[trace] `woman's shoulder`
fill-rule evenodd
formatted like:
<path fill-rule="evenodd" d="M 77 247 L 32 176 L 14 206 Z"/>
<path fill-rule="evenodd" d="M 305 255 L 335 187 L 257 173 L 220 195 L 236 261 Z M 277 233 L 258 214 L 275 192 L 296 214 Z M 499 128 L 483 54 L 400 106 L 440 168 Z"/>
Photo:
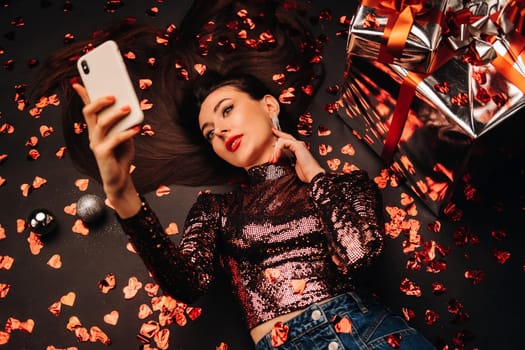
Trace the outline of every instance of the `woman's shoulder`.
<path fill-rule="evenodd" d="M 212 205 L 223 205 L 230 202 L 234 198 L 237 191 L 236 189 L 231 189 L 226 190 L 208 189 L 199 191 L 197 197 L 197 202 L 203 204 L 208 203 Z"/>
<path fill-rule="evenodd" d="M 204 218 L 215 220 L 223 216 L 234 201 L 232 196 L 234 196 L 234 192 L 227 192 L 221 193 L 206 190 L 204 191 L 200 191 L 188 214 L 189 218 L 201 220 Z"/>
<path fill-rule="evenodd" d="M 320 173 L 312 179 L 312 182 L 319 181 L 324 179 L 329 180 L 335 183 L 347 183 L 366 182 L 370 181 L 370 176 L 366 170 L 357 169 L 349 172 L 332 172 Z"/>

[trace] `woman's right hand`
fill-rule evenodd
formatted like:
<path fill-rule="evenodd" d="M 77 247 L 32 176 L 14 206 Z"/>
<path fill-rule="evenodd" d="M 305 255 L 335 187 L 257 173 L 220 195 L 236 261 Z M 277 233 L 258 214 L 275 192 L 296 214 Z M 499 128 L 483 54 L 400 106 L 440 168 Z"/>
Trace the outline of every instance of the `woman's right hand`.
<path fill-rule="evenodd" d="M 89 146 L 95 157 L 99 170 L 104 190 L 108 199 L 121 218 L 133 216 L 140 209 L 140 201 L 131 178 L 130 169 L 134 156 L 134 148 L 133 137 L 140 132 L 140 126 L 107 136 L 108 132 L 114 124 L 130 113 L 129 106 L 122 107 L 118 112 L 99 118 L 99 112 L 115 103 L 115 98 L 110 95 L 90 102 L 86 89 L 78 83 L 74 83 L 73 88 L 81 98 L 85 105 L 82 111 L 88 128 Z"/>

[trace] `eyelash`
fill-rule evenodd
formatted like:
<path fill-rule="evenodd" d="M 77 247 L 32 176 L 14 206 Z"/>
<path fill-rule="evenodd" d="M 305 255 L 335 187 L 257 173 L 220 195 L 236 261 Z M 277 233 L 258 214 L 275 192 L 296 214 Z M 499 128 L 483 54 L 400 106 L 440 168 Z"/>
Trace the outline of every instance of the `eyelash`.
<path fill-rule="evenodd" d="M 233 105 L 227 105 L 222 111 L 223 118 L 224 117 L 226 117 L 229 112 L 233 109 Z M 214 129 L 210 129 L 205 135 L 205 138 L 210 142 L 214 135 Z"/>
<path fill-rule="evenodd" d="M 223 117 L 224 117 L 233 109 L 233 105 L 229 105 L 225 107 L 222 112 Z"/>
<path fill-rule="evenodd" d="M 211 141 L 212 137 L 213 139 L 214 133 L 214 129 L 212 129 L 208 131 L 205 135 L 206 140 Z"/>

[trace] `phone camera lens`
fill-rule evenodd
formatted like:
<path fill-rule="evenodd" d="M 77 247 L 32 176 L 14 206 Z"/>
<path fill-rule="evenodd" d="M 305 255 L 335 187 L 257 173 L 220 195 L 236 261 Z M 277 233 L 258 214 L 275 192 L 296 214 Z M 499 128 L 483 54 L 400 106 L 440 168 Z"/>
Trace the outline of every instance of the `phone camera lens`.
<path fill-rule="evenodd" d="M 86 61 L 84 59 L 82 62 L 81 60 L 81 65 L 82 69 L 85 74 L 89 74 L 90 70 L 89 71 L 89 67 Z"/>

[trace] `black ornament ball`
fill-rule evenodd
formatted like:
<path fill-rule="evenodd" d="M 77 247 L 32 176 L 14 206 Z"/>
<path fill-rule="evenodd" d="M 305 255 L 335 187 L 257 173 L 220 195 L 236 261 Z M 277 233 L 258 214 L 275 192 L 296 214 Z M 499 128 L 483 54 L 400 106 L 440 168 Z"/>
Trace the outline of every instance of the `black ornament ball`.
<path fill-rule="evenodd" d="M 31 231 L 44 236 L 48 235 L 54 232 L 57 226 L 56 216 L 50 211 L 44 208 L 40 208 L 32 211 L 29 215 L 28 220 Z"/>
<path fill-rule="evenodd" d="M 96 221 L 103 217 L 105 213 L 105 205 L 104 200 L 100 197 L 96 195 L 92 194 L 87 194 L 82 196 L 78 199 L 76 209 L 76 213 L 79 218 L 86 223 L 91 223 Z"/>

